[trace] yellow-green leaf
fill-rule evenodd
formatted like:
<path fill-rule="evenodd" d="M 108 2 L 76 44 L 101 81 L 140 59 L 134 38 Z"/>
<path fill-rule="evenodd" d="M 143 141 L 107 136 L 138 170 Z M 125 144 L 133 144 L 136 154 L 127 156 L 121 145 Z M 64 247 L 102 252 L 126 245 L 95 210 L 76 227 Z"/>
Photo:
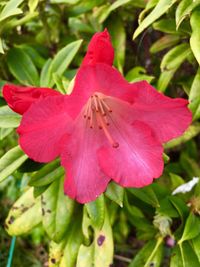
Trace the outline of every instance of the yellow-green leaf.
<path fill-rule="evenodd" d="M 190 40 L 190 45 L 193 53 L 195 57 L 199 64 L 200 66 L 200 30 L 199 32 L 200 26 L 200 8 L 199 8 L 195 10 L 194 11 L 191 16 L 190 22 L 192 30 L 192 32 Z M 200 5 L 200 2 L 199 3 Z"/>
<path fill-rule="evenodd" d="M 28 158 L 20 148 L 19 146 L 16 146 L 3 155 L 0 159 L 0 182 L 2 181 L 10 175 Z"/>
<path fill-rule="evenodd" d="M 6 229 L 10 235 L 20 235 L 28 233 L 31 229 L 41 222 L 42 217 L 41 210 L 41 205 L 40 200 L 39 198 L 35 199 L 33 195 L 33 188 L 29 188 L 14 204 L 10 211 L 6 220 Z"/>
<path fill-rule="evenodd" d="M 177 0 L 160 0 L 152 11 L 151 11 L 149 15 L 145 17 L 143 21 L 139 24 L 138 28 L 136 29 L 134 33 L 133 38 L 134 39 L 140 34 L 150 25 L 165 13 Z"/>

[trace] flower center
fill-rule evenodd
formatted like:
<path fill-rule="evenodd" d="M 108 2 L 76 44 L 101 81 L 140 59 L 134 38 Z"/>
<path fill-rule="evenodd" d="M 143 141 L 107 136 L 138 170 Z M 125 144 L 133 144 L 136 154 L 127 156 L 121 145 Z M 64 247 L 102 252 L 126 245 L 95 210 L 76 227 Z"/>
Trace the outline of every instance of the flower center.
<path fill-rule="evenodd" d="M 104 133 L 111 145 L 115 148 L 119 147 L 119 143 L 116 142 L 113 138 L 110 132 L 109 128 L 110 124 L 108 120 L 112 114 L 112 110 L 105 101 L 105 98 L 103 94 L 99 93 L 96 93 L 90 97 L 85 107 L 84 114 L 84 118 L 89 122 L 88 124 L 91 129 L 95 128 L 96 124 L 99 130 L 103 129 Z"/>

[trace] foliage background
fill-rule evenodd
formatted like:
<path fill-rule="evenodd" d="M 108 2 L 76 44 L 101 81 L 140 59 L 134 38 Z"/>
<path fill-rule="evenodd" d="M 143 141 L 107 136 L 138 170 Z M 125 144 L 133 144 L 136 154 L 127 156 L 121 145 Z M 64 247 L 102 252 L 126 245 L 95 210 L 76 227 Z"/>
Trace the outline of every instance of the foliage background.
<path fill-rule="evenodd" d="M 119 0 L 115 1 L 95 0 L 12 0 L 0 2 L 0 88 L 7 82 L 24 85 L 52 87 L 64 93 L 69 92 L 69 85 L 79 66 L 86 50 L 88 42 L 94 33 L 107 27 L 112 36 L 113 44 L 115 48 L 115 66 L 131 82 L 145 79 L 152 83 L 158 90 L 172 97 L 188 97 L 193 115 L 193 124 L 184 136 L 166 144 L 164 157 L 166 165 L 164 175 L 150 186 L 140 189 L 123 189 L 114 184 L 110 185 L 106 193 L 96 201 L 83 207 L 65 198 L 62 193 L 63 171 L 58 161 L 45 165 L 34 163 L 26 157 L 17 145 L 17 137 L 14 130 L 19 124 L 20 116 L 11 111 L 6 105 L 4 99 L 0 96 L 0 182 L 1 223 L 0 232 L 0 266 L 6 266 L 11 237 L 5 232 L 5 227 L 10 235 L 23 235 L 18 237 L 12 266 L 48 266 L 70 267 L 75 265 L 79 267 L 92 266 L 100 267 L 111 266 L 114 245 L 114 261 L 113 266 L 148 267 L 168 266 L 173 267 L 200 267 L 200 201 L 199 184 L 191 191 L 185 194 L 172 195 L 172 190 L 195 177 L 200 177 L 199 156 L 200 145 L 199 138 L 200 126 L 199 122 L 200 114 L 200 1 L 184 0 Z M 10 209 L 13 203 L 21 194 L 22 196 L 15 206 L 20 204 L 20 210 Z M 107 238 L 102 244 L 98 238 L 103 235 Z M 32 187 L 37 198 L 33 198 Z M 4 222 L 8 214 L 6 228 Z M 28 185 L 32 186 L 26 192 Z"/>

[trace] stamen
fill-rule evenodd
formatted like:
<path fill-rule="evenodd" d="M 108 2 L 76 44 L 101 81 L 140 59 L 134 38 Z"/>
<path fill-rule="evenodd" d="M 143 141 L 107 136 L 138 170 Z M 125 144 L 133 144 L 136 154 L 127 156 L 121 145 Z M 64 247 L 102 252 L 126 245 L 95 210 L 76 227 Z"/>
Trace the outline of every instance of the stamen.
<path fill-rule="evenodd" d="M 88 123 L 90 128 L 98 127 L 100 130 L 103 129 L 105 135 L 108 140 L 114 149 L 119 147 L 119 143 L 114 140 L 108 128 L 109 124 L 108 117 L 112 116 L 108 114 L 112 112 L 112 111 L 104 99 L 104 95 L 99 93 L 95 93 L 95 94 L 91 96 L 88 102 L 85 107 L 84 118 L 87 118 Z"/>
<path fill-rule="evenodd" d="M 102 103 L 107 110 L 111 113 L 112 111 L 110 108 L 102 98 Z"/>
<path fill-rule="evenodd" d="M 94 104 L 96 112 L 100 111 L 99 110 L 98 107 L 98 102 L 99 102 L 98 100 L 98 96 L 96 94 L 94 98 L 93 97 L 94 103 Z"/>
<path fill-rule="evenodd" d="M 99 102 L 98 101 L 100 109 L 103 116 L 106 116 L 106 113 L 103 107 L 102 102 L 100 99 Z"/>
<path fill-rule="evenodd" d="M 110 133 L 107 128 L 107 125 L 106 125 L 104 120 L 103 120 L 101 115 L 99 114 L 97 114 L 97 117 L 99 121 L 101 124 L 102 129 L 103 129 L 106 136 L 108 140 L 111 144 L 113 147 L 114 148 L 120 147 L 119 146 L 119 145 L 112 137 Z"/>

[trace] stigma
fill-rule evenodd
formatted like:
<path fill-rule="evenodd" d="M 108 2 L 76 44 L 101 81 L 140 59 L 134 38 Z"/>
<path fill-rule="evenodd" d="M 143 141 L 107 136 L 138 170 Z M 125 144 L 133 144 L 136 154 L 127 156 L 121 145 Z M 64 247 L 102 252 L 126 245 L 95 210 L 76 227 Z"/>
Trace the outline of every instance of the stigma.
<path fill-rule="evenodd" d="M 109 128 L 112 114 L 112 110 L 106 102 L 105 100 L 105 96 L 103 94 L 99 93 L 94 93 L 89 99 L 85 107 L 84 106 L 84 111 L 83 115 L 87 122 L 87 126 L 91 128 L 92 129 L 97 128 L 100 130 L 102 129 L 107 139 L 114 149 L 119 147 L 119 143 L 114 140 L 112 136 Z"/>

